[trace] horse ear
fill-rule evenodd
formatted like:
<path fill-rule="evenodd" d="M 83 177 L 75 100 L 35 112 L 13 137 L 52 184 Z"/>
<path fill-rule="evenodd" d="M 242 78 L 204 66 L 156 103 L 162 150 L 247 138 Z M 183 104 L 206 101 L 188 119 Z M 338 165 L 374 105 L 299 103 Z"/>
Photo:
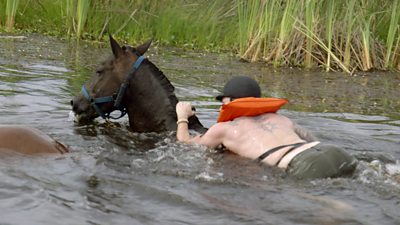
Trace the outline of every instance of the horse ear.
<path fill-rule="evenodd" d="M 111 35 L 109 35 L 110 43 L 114 56 L 117 58 L 122 55 L 123 55 L 124 52 L 119 44 L 118 44 L 116 40 L 115 41 Z"/>
<path fill-rule="evenodd" d="M 137 47 L 136 48 L 137 52 L 141 55 L 142 55 L 147 51 L 150 46 L 152 42 L 152 39 L 149 40 L 145 43 Z"/>

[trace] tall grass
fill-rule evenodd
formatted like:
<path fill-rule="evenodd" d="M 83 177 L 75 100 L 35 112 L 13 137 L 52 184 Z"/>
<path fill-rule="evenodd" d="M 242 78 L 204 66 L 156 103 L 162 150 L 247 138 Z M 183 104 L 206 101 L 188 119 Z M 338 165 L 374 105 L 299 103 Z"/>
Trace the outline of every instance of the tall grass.
<path fill-rule="evenodd" d="M 267 47 L 266 54 L 260 57 L 268 63 L 277 64 L 303 65 L 305 67 L 310 67 L 314 64 L 324 66 L 326 70 L 341 70 L 351 73 L 357 70 L 367 71 L 373 69 L 380 69 L 384 70 L 399 67 L 399 48 L 399 21 L 400 17 L 399 0 L 391 1 L 351 0 L 312 0 L 284 1 L 272 0 L 266 2 L 274 2 L 282 8 L 273 12 L 275 18 L 280 18 L 268 27 L 269 37 L 276 37 L 268 41 L 269 46 L 274 44 L 275 48 Z M 267 22 L 271 21 L 265 16 L 270 13 L 266 10 L 262 11 L 257 9 L 257 13 L 266 15 L 256 15 L 252 17 L 252 24 L 262 23 L 256 19 L 263 19 Z M 241 53 L 248 52 L 252 45 L 243 45 L 244 41 L 241 41 Z M 247 59 L 254 59 L 248 54 L 240 55 Z M 255 34 L 268 32 L 256 30 Z M 290 22 L 289 18 L 294 18 L 295 23 Z M 258 6 L 246 8 L 250 10 Z M 253 14 L 247 11 L 248 16 Z M 252 33 L 246 36 L 251 37 Z M 248 1 L 249 5 L 253 1 Z M 239 16 L 239 20 L 244 18 Z"/>
<path fill-rule="evenodd" d="M 0 0 L 0 24 L 8 30 L 15 28 L 55 35 L 97 40 L 103 40 L 110 33 L 133 44 L 149 38 L 153 38 L 163 44 L 182 46 L 188 48 L 197 48 L 213 50 L 227 50 L 238 53 L 242 59 L 252 61 L 260 61 L 277 66 L 300 66 L 311 68 L 316 66 L 331 70 L 342 70 L 350 73 L 357 70 L 386 69 L 400 69 L 400 0 L 385 1 L 381 0 L 223 0 L 81 0 Z"/>

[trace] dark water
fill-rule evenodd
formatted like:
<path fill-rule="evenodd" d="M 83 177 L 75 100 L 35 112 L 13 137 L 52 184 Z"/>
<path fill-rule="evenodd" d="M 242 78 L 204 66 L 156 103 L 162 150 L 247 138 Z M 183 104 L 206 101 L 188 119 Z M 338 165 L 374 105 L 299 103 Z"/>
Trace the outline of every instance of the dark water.
<path fill-rule="evenodd" d="M 234 57 L 224 54 L 210 54 L 183 52 L 176 49 L 151 47 L 148 57 L 170 78 L 176 88 L 176 93 L 180 99 L 193 101 L 202 123 L 210 127 L 216 119 L 219 105 L 212 100 L 229 76 L 237 74 L 253 75 L 261 84 L 265 96 L 286 97 L 291 103 L 280 112 L 311 131 L 324 142 L 333 143 L 345 148 L 361 161 L 356 172 L 352 178 L 325 179 L 309 181 L 295 181 L 288 178 L 281 171 L 256 164 L 234 155 L 217 153 L 199 147 L 177 144 L 173 132 L 141 134 L 127 132 L 127 117 L 111 124 L 98 119 L 96 124 L 88 126 L 78 126 L 68 120 L 69 100 L 79 91 L 83 81 L 87 80 L 98 63 L 111 52 L 108 48 L 38 36 L 29 36 L 25 38 L 0 38 L 0 124 L 21 124 L 35 127 L 73 148 L 73 152 L 67 155 L 38 157 L 24 156 L 1 156 L 0 161 L 0 224 L 286 224 L 400 224 L 400 75 L 395 73 L 372 73 L 350 76 L 339 73 L 307 72 L 295 69 L 278 70 L 255 64 L 241 63 Z"/>

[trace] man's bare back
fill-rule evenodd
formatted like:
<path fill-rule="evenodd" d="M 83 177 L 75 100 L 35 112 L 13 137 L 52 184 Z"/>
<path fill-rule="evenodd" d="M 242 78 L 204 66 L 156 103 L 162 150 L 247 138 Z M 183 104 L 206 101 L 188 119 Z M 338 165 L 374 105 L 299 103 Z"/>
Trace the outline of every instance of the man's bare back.
<path fill-rule="evenodd" d="M 215 124 L 212 129 L 220 130 L 219 132 L 223 133 L 222 142 L 225 147 L 236 154 L 252 159 L 256 159 L 265 152 L 276 147 L 291 144 L 303 142 L 307 142 L 307 140 L 302 139 L 296 132 L 296 125 L 289 119 L 276 113 L 268 113 L 253 117 L 241 117 L 232 121 Z M 281 149 L 273 153 L 262 161 L 272 166 L 276 164 L 291 147 L 289 146 Z M 291 154 L 292 158 L 299 153 L 317 144 L 319 142 L 312 142 L 295 149 L 297 154 Z M 278 166 L 285 169 L 290 161 L 284 157 Z"/>

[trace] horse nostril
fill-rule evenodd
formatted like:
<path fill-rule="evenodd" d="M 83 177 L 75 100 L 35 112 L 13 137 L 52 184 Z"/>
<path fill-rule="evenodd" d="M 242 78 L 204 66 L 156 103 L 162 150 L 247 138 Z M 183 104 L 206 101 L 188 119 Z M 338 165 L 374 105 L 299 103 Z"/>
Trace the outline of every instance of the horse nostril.
<path fill-rule="evenodd" d="M 72 111 L 75 111 L 73 112 L 78 113 L 78 110 L 79 108 L 77 104 L 73 104 L 75 103 L 72 99 L 70 102 L 72 107 Z"/>

